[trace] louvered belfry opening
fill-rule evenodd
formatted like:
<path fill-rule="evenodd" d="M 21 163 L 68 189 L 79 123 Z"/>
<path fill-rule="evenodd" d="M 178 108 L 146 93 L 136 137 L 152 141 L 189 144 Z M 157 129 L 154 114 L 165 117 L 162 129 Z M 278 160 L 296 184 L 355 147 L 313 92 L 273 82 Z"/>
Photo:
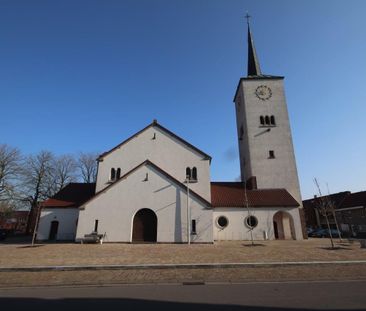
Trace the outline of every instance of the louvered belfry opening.
<path fill-rule="evenodd" d="M 132 241 L 133 243 L 156 242 L 157 240 L 157 218 L 155 213 L 151 210 L 146 208 L 138 211 L 134 217 L 133 224 L 133 232 Z"/>

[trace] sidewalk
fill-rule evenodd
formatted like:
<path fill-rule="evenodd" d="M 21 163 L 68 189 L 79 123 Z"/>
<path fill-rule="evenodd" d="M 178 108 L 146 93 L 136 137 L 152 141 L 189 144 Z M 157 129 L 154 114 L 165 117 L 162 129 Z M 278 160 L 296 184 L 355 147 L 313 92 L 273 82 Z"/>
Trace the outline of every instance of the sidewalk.
<path fill-rule="evenodd" d="M 142 244 L 85 244 L 41 244 L 34 247 L 16 244 L 0 244 L 0 287 L 19 286 L 85 285 L 139 283 L 230 282 L 301 280 L 327 280 L 366 279 L 366 249 L 361 249 L 358 242 L 337 243 L 337 249 L 330 249 L 329 241 L 325 239 L 312 239 L 303 241 L 270 241 L 256 242 L 256 246 L 251 246 L 249 241 L 229 242 L 218 242 L 212 245 Z"/>

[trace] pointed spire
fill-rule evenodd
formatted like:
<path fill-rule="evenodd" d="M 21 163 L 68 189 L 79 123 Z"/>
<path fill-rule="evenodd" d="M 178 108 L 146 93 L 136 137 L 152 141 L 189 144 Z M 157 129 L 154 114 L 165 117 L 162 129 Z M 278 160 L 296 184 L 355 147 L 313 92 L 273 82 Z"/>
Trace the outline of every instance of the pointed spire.
<path fill-rule="evenodd" d="M 249 19 L 251 17 L 248 13 L 246 14 L 248 29 L 248 67 L 247 76 L 258 76 L 262 75 L 260 68 L 258 57 L 257 57 L 253 39 L 250 28 Z"/>

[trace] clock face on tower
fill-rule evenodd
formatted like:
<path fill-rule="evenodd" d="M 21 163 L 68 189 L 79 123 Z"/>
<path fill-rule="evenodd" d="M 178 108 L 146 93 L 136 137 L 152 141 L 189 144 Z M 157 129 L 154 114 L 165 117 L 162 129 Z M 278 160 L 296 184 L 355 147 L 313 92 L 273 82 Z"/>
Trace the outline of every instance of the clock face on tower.
<path fill-rule="evenodd" d="M 272 91 L 268 86 L 264 85 L 261 85 L 257 87 L 255 91 L 255 94 L 259 99 L 264 101 L 269 99 L 272 95 Z"/>

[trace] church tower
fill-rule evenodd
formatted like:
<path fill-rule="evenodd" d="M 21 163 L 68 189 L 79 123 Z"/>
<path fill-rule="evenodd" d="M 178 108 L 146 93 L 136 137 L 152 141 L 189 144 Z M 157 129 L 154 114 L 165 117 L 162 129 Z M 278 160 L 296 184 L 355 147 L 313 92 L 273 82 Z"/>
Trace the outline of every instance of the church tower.
<path fill-rule="evenodd" d="M 280 76 L 264 75 L 261 71 L 249 23 L 249 17 L 247 14 L 248 22 L 248 62 L 247 77 L 240 78 L 234 99 L 236 111 L 237 127 L 242 182 L 248 182 L 252 187 L 260 189 L 267 188 L 284 188 L 297 200 L 301 207 L 302 203 L 293 146 L 289 120 L 284 90 L 284 77 Z"/>

